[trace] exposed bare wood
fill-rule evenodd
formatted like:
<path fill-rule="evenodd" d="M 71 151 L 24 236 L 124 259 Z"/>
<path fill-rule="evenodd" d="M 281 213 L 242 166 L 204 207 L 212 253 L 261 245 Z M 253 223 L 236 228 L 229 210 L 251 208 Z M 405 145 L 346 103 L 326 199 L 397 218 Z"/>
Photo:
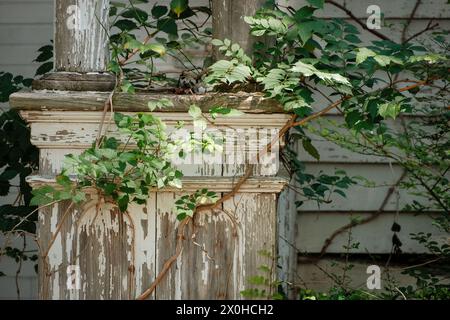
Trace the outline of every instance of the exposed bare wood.
<path fill-rule="evenodd" d="M 253 16 L 259 8 L 263 6 L 266 0 L 248 0 L 244 1 L 240 0 L 212 0 L 212 22 L 213 38 L 220 39 L 229 39 L 233 43 L 238 43 L 247 54 L 251 52 L 255 41 L 255 37 L 251 36 L 249 25 L 244 20 L 244 16 Z M 214 54 L 217 60 L 220 56 L 219 54 L 216 50 Z"/>
<path fill-rule="evenodd" d="M 208 190 L 220 193 L 225 192 L 229 192 L 235 184 L 235 177 L 207 177 L 182 177 L 183 186 L 181 190 L 173 187 L 168 187 L 157 191 L 166 192 L 179 192 L 182 190 L 186 192 L 192 192 L 207 186 Z M 238 192 L 253 193 L 257 192 L 262 193 L 279 193 L 287 183 L 287 179 L 282 177 L 253 177 L 247 179 L 242 185 Z M 28 176 L 27 181 L 32 187 L 37 188 L 44 185 L 50 185 L 57 187 L 56 181 L 54 177 L 32 176 Z M 88 192 L 95 193 L 95 189 L 84 189 Z M 152 190 L 153 192 L 158 190 Z"/>
<path fill-rule="evenodd" d="M 32 87 L 36 90 L 42 90 L 44 89 L 53 90 L 88 91 L 113 91 L 115 84 L 115 78 L 112 74 L 106 73 L 86 73 L 64 72 L 53 72 L 45 75 L 41 78 L 33 81 Z"/>
<path fill-rule="evenodd" d="M 149 111 L 148 106 L 148 101 L 156 101 L 164 98 L 169 99 L 173 102 L 174 106 L 161 111 L 176 112 L 188 112 L 190 104 L 197 104 L 203 111 L 207 112 L 214 106 L 226 106 L 231 108 L 235 108 L 248 113 L 283 113 L 282 106 L 272 99 L 266 98 L 262 93 L 242 93 L 233 94 L 225 93 L 209 93 L 202 95 L 181 95 L 158 93 L 148 93 L 136 94 L 118 93 L 114 95 L 113 99 L 114 109 L 117 111 Z M 10 105 L 14 108 L 22 110 L 87 111 L 103 111 L 105 100 L 108 99 L 109 94 L 100 92 L 86 92 L 64 91 L 65 92 L 40 90 L 28 92 L 24 91 L 15 93 L 10 96 Z"/>
<path fill-rule="evenodd" d="M 55 13 L 56 17 L 55 26 L 55 37 L 54 50 L 55 56 L 54 63 L 56 71 L 81 72 L 101 72 L 106 70 L 108 62 L 108 28 L 109 0 L 56 0 L 55 5 Z"/>

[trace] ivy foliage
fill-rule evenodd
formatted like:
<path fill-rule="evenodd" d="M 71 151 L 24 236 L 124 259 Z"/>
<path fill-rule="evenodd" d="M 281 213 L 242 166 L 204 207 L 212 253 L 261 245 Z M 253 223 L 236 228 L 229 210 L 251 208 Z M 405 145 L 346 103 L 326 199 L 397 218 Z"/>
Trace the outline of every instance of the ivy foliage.
<path fill-rule="evenodd" d="M 176 84 L 175 80 L 156 70 L 155 65 L 156 61 L 171 58 L 175 59 L 186 69 L 200 70 L 200 67 L 194 64 L 185 52 L 185 48 L 191 48 L 206 44 L 210 40 L 211 29 L 204 27 L 211 14 L 210 6 L 191 6 L 188 0 L 172 0 L 166 6 L 155 2 L 150 11 L 145 10 L 142 5 L 148 4 L 149 0 L 135 0 L 126 2 L 111 2 L 110 16 L 111 33 L 110 40 L 111 54 L 112 58 L 108 69 L 118 75 L 120 82 L 121 91 L 132 93 L 138 90 L 163 87 Z M 205 21 L 199 23 L 195 22 L 199 17 Z M 142 32 L 146 33 L 144 39 L 139 36 Z"/>
<path fill-rule="evenodd" d="M 11 230 L 16 229 L 16 233 L 23 234 L 34 234 L 36 230 L 37 213 L 36 208 L 31 202 L 33 196 L 31 188 L 25 178 L 38 169 L 39 151 L 30 141 L 30 131 L 27 124 L 14 109 L 1 111 L 0 117 L 0 197 L 12 195 L 16 198 L 10 202 L 0 206 L 0 232 L 7 236 Z M 31 86 L 32 78 L 26 78 L 20 75 L 15 76 L 8 72 L 0 72 L 0 103 L 7 103 L 11 94 Z M 30 260 L 37 261 L 37 255 L 31 251 L 26 251 L 26 245 L 21 249 L 13 247 L 7 242 L 0 252 L 0 256 L 5 255 L 13 259 L 17 262 Z M 53 67 L 52 57 L 53 53 L 53 45 L 47 45 L 38 49 L 38 55 L 35 61 L 41 64 L 36 71 L 36 75 L 40 75 L 50 71 Z M 5 274 L 0 271 L 0 276 Z"/>
<path fill-rule="evenodd" d="M 374 41 L 370 44 L 363 46 L 358 29 L 347 21 L 340 19 L 327 20 L 316 17 L 317 10 L 323 7 L 323 1 L 309 1 L 308 5 L 300 8 L 284 7 L 263 8 L 253 17 L 246 17 L 245 21 L 250 25 L 251 33 L 256 37 L 269 37 L 270 41 L 263 39 L 255 44 L 253 57 L 247 56 L 237 44 L 233 44 L 228 40 L 213 40 L 213 44 L 224 54 L 226 60 L 219 60 L 209 68 L 209 73 L 205 81 L 218 90 L 255 83 L 254 88 L 279 101 L 288 112 L 295 113 L 300 119 L 311 115 L 316 111 L 324 108 L 322 98 L 338 102 L 338 112 L 344 115 L 346 131 L 365 135 L 369 132 L 378 137 L 390 138 L 386 131 L 388 120 L 394 120 L 403 114 L 413 112 L 411 92 L 418 89 L 398 91 L 398 83 L 408 85 L 420 82 L 424 84 L 440 79 L 444 80 L 448 78 L 449 55 L 445 52 L 436 52 L 423 46 L 412 43 L 399 44 L 385 40 Z M 329 181 L 340 180 L 335 177 L 326 175 L 325 179 L 306 174 L 304 165 L 298 159 L 295 144 L 299 141 L 303 147 L 313 158 L 320 160 L 320 155 L 307 133 L 298 127 L 291 134 L 292 145 L 285 149 L 284 154 L 285 161 L 297 178 L 302 188 L 301 192 L 305 197 L 326 200 L 323 196 L 323 190 L 329 190 Z M 343 190 L 355 182 L 347 176 L 344 183 L 339 183 L 343 188 L 332 188 L 334 192 L 344 196 Z M 416 81 L 400 80 L 403 73 L 410 73 Z M 303 184 L 313 182 L 314 189 Z M 318 183 L 322 180 L 328 183 Z"/>
<path fill-rule="evenodd" d="M 270 36 L 273 40 L 269 46 L 262 41 L 255 43 L 255 53 L 253 58 L 246 56 L 237 44 L 233 44 L 228 40 L 213 40 L 213 44 L 228 58 L 212 65 L 206 81 L 213 86 L 223 83 L 230 85 L 254 81 L 262 85 L 263 90 L 268 96 L 276 99 L 289 111 L 294 112 L 300 116 L 306 116 L 312 114 L 314 101 L 313 95 L 318 93 L 316 88 L 321 86 L 331 91 L 328 96 L 353 97 L 343 104 L 342 108 L 350 124 L 369 129 L 378 121 L 377 117 L 388 118 L 395 118 L 398 114 L 409 110 L 409 99 L 395 90 L 378 74 L 383 73 L 393 77 L 408 70 L 415 72 L 421 69 L 421 74 L 416 74 L 423 79 L 441 78 L 443 69 L 434 67 L 448 60 L 447 56 L 428 52 L 424 47 L 408 43 L 401 45 L 388 41 L 373 41 L 372 46 L 362 47 L 358 29 L 351 24 L 341 19 L 325 20 L 313 16 L 319 6 L 315 4 L 295 10 L 289 7 L 287 11 L 278 8 L 260 10 L 255 17 L 246 17 L 245 21 L 250 25 L 252 34 L 257 37 Z M 371 101 L 370 110 L 361 110 L 361 103 Z M 427 63 L 427 68 L 422 67 Z M 386 88 L 380 89 L 385 84 Z"/>

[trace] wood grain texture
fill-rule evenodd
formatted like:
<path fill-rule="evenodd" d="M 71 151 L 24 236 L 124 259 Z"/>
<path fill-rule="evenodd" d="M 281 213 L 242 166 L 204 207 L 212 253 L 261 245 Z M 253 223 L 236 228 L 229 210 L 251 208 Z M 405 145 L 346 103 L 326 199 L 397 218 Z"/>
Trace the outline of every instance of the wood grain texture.
<path fill-rule="evenodd" d="M 226 106 L 231 108 L 235 108 L 248 113 L 283 113 L 282 106 L 272 99 L 266 98 L 262 93 L 237 93 L 233 94 L 227 93 L 209 93 L 201 95 L 179 95 L 164 93 L 140 93 L 136 94 L 116 93 L 113 98 L 113 103 L 115 111 L 148 111 L 148 102 L 152 101 L 154 102 L 164 98 L 172 101 L 175 106 L 163 110 L 170 112 L 188 112 L 190 104 L 195 104 L 201 108 L 204 112 L 208 112 L 213 106 Z M 24 91 L 15 93 L 10 96 L 10 101 L 11 107 L 22 110 L 32 110 L 99 111 L 103 110 L 105 101 L 109 95 L 108 93 L 95 92 L 80 92 L 66 91 L 62 92 L 41 90 L 28 92 Z"/>
<path fill-rule="evenodd" d="M 121 214 L 109 203 L 99 203 L 94 194 L 84 206 L 72 209 L 67 219 L 63 221 L 62 217 L 68 206 L 67 202 L 58 204 L 39 212 L 39 238 L 41 248 L 47 250 L 57 225 L 64 224 L 51 248 L 48 261 L 48 272 L 40 272 L 40 299 L 133 299 L 151 284 L 167 259 L 175 253 L 177 225 L 174 203 L 178 197 L 187 192 L 153 192 L 144 206 L 132 206 L 127 214 Z M 275 267 L 273 259 L 260 253 L 263 249 L 272 256 L 276 256 L 276 197 L 274 193 L 243 192 L 238 194 L 220 209 L 198 215 L 194 223 L 189 225 L 184 240 L 183 251 L 175 266 L 157 288 L 154 298 L 159 299 L 241 299 L 240 291 L 248 288 L 249 277 L 258 275 L 258 267 L 268 265 L 274 271 L 268 277 L 275 278 Z M 67 270 L 69 266 L 79 266 L 81 290 L 70 289 L 67 285 L 68 277 Z M 39 266 L 44 270 L 42 259 Z"/>
<path fill-rule="evenodd" d="M 88 73 L 66 72 L 52 72 L 54 73 L 49 73 L 38 79 L 33 80 L 32 87 L 35 90 L 42 90 L 46 89 L 49 90 L 92 91 L 102 91 L 100 92 L 111 91 L 114 89 L 116 80 L 112 74 L 106 73 Z"/>
<path fill-rule="evenodd" d="M 61 219 L 70 204 L 66 201 L 53 206 L 40 212 L 39 223 L 39 242 L 43 251 L 50 249 L 48 257 L 47 273 L 41 258 L 40 265 L 40 299 L 128 299 L 134 297 L 134 275 L 130 273 L 132 262 L 130 253 L 134 250 L 131 246 L 131 222 L 110 205 L 100 205 L 98 213 L 96 209 L 97 199 L 94 197 L 83 206 L 70 210 L 68 216 L 65 220 Z M 78 266 L 81 286 L 79 290 L 68 286 L 68 275 L 67 271 L 69 266 Z M 62 227 L 50 248 L 51 237 L 55 234 L 56 227 L 62 223 Z"/>
<path fill-rule="evenodd" d="M 256 38 L 250 35 L 250 27 L 244 20 L 244 16 L 253 16 L 259 8 L 263 6 L 266 1 L 264 0 L 248 0 L 244 1 L 240 0 L 212 0 L 212 21 L 213 39 L 229 39 L 233 43 L 238 43 L 243 50 L 248 54 L 252 51 Z M 214 53 L 217 60 L 222 56 L 216 49 Z"/>
<path fill-rule="evenodd" d="M 109 0 L 55 0 L 55 11 L 56 19 L 55 24 L 54 55 L 55 53 L 54 65 L 56 71 L 83 72 L 100 72 L 106 70 L 108 62 L 108 36 L 107 31 L 109 28 L 108 20 L 109 8 Z"/>
<path fill-rule="evenodd" d="M 289 188 L 285 188 L 281 193 L 279 197 L 277 212 L 278 238 L 278 248 L 277 246 L 278 262 L 277 279 L 283 282 L 282 284 L 285 294 L 291 299 L 295 299 L 295 293 L 292 287 L 287 284 L 297 282 L 296 276 L 297 268 L 297 251 L 294 245 L 297 239 L 297 221 L 298 215 L 296 203 L 296 195 L 294 191 Z M 291 186 L 295 185 L 295 181 L 290 181 Z"/>
<path fill-rule="evenodd" d="M 156 299 L 242 299 L 241 291 L 249 287 L 248 281 L 249 277 L 258 275 L 257 269 L 263 265 L 267 265 L 274 270 L 274 261 L 259 252 L 265 250 L 275 256 L 276 222 L 276 200 L 274 194 L 239 193 L 231 200 L 224 203 L 223 208 L 208 212 L 203 212 L 188 227 L 184 238 L 183 251 L 175 266 L 157 289 L 156 294 Z M 157 234 L 158 270 L 161 270 L 163 264 L 175 251 L 177 222 L 174 218 L 173 208 L 167 205 L 175 200 L 175 194 L 158 193 L 158 221 Z"/>

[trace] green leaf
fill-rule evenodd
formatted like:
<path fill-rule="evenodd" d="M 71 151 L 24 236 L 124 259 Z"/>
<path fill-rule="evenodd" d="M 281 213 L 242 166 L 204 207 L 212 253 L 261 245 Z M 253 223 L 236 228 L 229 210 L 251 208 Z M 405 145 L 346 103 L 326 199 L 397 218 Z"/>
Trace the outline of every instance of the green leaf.
<path fill-rule="evenodd" d="M 376 53 L 369 49 L 365 48 L 359 48 L 357 52 L 356 59 L 356 64 L 360 64 L 364 62 L 368 57 L 372 57 L 376 56 Z"/>
<path fill-rule="evenodd" d="M 113 137 L 108 137 L 102 145 L 102 147 L 112 149 L 117 149 L 118 147 L 118 143 L 117 139 Z"/>
<path fill-rule="evenodd" d="M 344 77 L 342 75 L 320 71 L 310 64 L 307 64 L 301 61 L 297 61 L 299 62 L 295 63 L 291 70 L 291 71 L 296 72 L 302 73 L 304 76 L 308 77 L 314 75 L 315 75 L 321 79 L 327 81 L 340 83 L 346 85 L 351 86 L 350 82 Z"/>
<path fill-rule="evenodd" d="M 374 58 L 377 63 L 381 66 L 385 66 L 389 65 L 391 61 L 390 57 L 383 55 L 376 55 Z"/>
<path fill-rule="evenodd" d="M 74 196 L 73 194 L 72 201 L 76 203 L 80 203 L 84 201 L 86 201 L 86 197 L 84 193 L 82 192 L 77 192 Z"/>
<path fill-rule="evenodd" d="M 148 102 L 148 106 L 150 110 L 150 111 L 154 111 L 156 108 L 160 109 L 167 108 L 175 106 L 174 105 L 172 101 L 166 98 L 162 98 L 156 101 L 153 100 Z"/>
<path fill-rule="evenodd" d="M 45 63 L 40 66 L 39 67 L 36 72 L 35 75 L 36 76 L 45 74 L 51 71 L 52 71 L 53 67 L 53 62 L 50 61 Z"/>
<path fill-rule="evenodd" d="M 121 212 L 125 212 L 127 210 L 129 202 L 129 196 L 127 194 L 124 194 L 120 195 L 117 201 L 118 206 Z"/>
<path fill-rule="evenodd" d="M 127 80 L 124 80 L 121 87 L 122 92 L 129 93 L 133 93 L 135 92 L 135 88 L 131 82 Z"/>
<path fill-rule="evenodd" d="M 430 63 L 428 64 L 433 64 L 442 61 L 447 61 L 448 59 L 445 55 L 437 54 L 427 54 L 425 55 L 419 55 L 413 56 L 409 58 L 409 62 L 419 62 L 424 61 Z"/>
<path fill-rule="evenodd" d="M 0 180 L 4 180 L 5 181 L 13 179 L 19 172 L 13 169 L 9 168 L 6 168 L 0 175 Z"/>
<path fill-rule="evenodd" d="M 176 17 L 180 17 L 181 13 L 183 13 L 187 8 L 188 10 L 188 0 L 172 0 L 170 4 L 170 7 L 173 12 L 178 16 Z"/>
<path fill-rule="evenodd" d="M 162 56 L 166 53 L 166 48 L 164 45 L 157 43 L 150 43 L 145 45 L 145 51 L 150 50 L 157 53 Z"/>
<path fill-rule="evenodd" d="M 45 51 L 41 52 L 38 56 L 34 61 L 39 62 L 44 62 L 52 58 L 53 56 L 53 52 L 50 50 Z"/>
<path fill-rule="evenodd" d="M 70 187 L 72 183 L 69 177 L 61 174 L 61 175 L 56 176 L 56 180 L 57 184 L 58 184 L 66 188 L 70 188 Z"/>
<path fill-rule="evenodd" d="M 318 9 L 310 6 L 304 6 L 295 12 L 294 17 L 298 20 L 299 20 L 311 17 L 314 13 L 315 9 L 316 10 Z"/>
<path fill-rule="evenodd" d="M 388 118 L 392 118 L 395 119 L 400 112 L 402 107 L 400 103 L 395 102 L 391 102 L 389 103 L 381 104 L 378 110 L 379 115 L 386 119 Z"/>
<path fill-rule="evenodd" d="M 284 103 L 284 109 L 287 111 L 294 110 L 302 108 L 308 108 L 310 107 L 308 104 L 302 97 L 298 96 L 297 96 L 295 100 L 291 100 Z"/>
<path fill-rule="evenodd" d="M 155 19 L 158 19 L 163 16 L 168 12 L 168 8 L 165 6 L 155 5 L 152 9 L 151 11 L 152 15 Z"/>
<path fill-rule="evenodd" d="M 125 18 L 133 18 L 138 21 L 138 22 L 143 23 L 148 19 L 148 14 L 143 10 L 136 7 L 133 7 L 125 11 L 120 15 L 124 17 Z"/>
<path fill-rule="evenodd" d="M 346 40 L 351 43 L 355 43 L 356 44 L 361 43 L 361 40 L 356 35 L 352 34 L 348 34 L 343 38 Z"/>
<path fill-rule="evenodd" d="M 190 107 L 188 112 L 191 117 L 195 120 L 199 119 L 201 117 L 202 111 L 197 105 L 193 104 Z"/>
<path fill-rule="evenodd" d="M 238 82 L 244 82 L 251 75 L 251 71 L 249 67 L 244 65 L 238 65 L 231 69 L 231 71 L 225 77 L 229 83 Z"/>
<path fill-rule="evenodd" d="M 158 20 L 157 23 L 157 29 L 158 29 L 170 35 L 178 36 L 178 28 L 173 18 L 167 17 L 168 18 L 163 18 Z"/>
<path fill-rule="evenodd" d="M 320 155 L 318 151 L 312 144 L 310 139 L 303 139 L 302 141 L 302 145 L 305 150 L 306 151 L 313 157 L 317 160 L 320 160 Z"/>
<path fill-rule="evenodd" d="M 53 198 L 48 196 L 48 194 L 54 194 L 56 190 L 52 187 L 47 185 L 39 188 L 32 191 L 33 197 L 30 202 L 31 207 L 32 206 L 36 206 L 45 205 L 53 201 Z"/>
<path fill-rule="evenodd" d="M 99 158 L 113 159 L 117 157 L 117 151 L 113 149 L 97 149 L 96 148 L 95 153 Z"/>
<path fill-rule="evenodd" d="M 182 188 L 182 183 L 180 179 L 173 179 L 173 180 L 169 182 L 169 186 L 170 185 L 176 188 Z"/>
<path fill-rule="evenodd" d="M 309 22 L 300 23 L 298 29 L 298 33 L 304 45 L 311 38 L 314 31 L 319 31 L 322 26 L 322 23 L 318 21 L 307 21 Z"/>
<path fill-rule="evenodd" d="M 123 19 L 115 22 L 114 26 L 118 28 L 122 31 L 128 31 L 132 30 L 137 29 L 137 27 L 136 23 L 131 20 L 127 19 Z"/>
<path fill-rule="evenodd" d="M 231 108 L 221 106 L 217 106 L 210 109 L 209 112 L 214 120 L 217 116 L 219 114 L 224 116 L 231 117 L 240 116 L 244 114 L 244 113 L 239 110 Z"/>
<path fill-rule="evenodd" d="M 335 189 L 337 190 L 332 191 L 340 195 L 345 198 L 346 198 L 346 194 L 341 190 L 339 189 Z"/>
<path fill-rule="evenodd" d="M 223 45 L 223 41 L 219 39 L 212 39 L 211 42 L 212 45 L 217 46 L 221 46 Z"/>
<path fill-rule="evenodd" d="M 324 0 L 307 0 L 308 3 L 317 8 L 318 8 L 322 9 L 324 6 Z"/>

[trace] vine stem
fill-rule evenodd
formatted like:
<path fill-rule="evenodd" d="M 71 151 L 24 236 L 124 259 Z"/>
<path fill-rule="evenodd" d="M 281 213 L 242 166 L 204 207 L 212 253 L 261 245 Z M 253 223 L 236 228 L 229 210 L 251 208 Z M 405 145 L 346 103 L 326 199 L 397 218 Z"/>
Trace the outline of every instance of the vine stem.
<path fill-rule="evenodd" d="M 366 24 L 364 23 L 347 8 L 343 5 L 335 1 L 331 0 L 326 0 L 325 2 L 330 4 L 338 8 L 343 11 L 355 22 L 359 25 L 365 30 L 371 33 L 381 39 L 384 40 L 392 41 L 390 38 L 379 32 L 373 29 L 368 28 Z"/>
<path fill-rule="evenodd" d="M 119 65 L 122 66 L 129 62 L 140 50 L 141 49 L 137 48 L 127 55 L 127 57 L 119 60 Z M 145 37 L 142 43 L 144 45 L 148 43 L 159 31 L 160 30 L 156 30 L 156 31 L 150 34 Z"/>
<path fill-rule="evenodd" d="M 382 214 L 389 200 L 399 184 L 403 180 L 406 175 L 407 171 L 405 169 L 395 184 L 391 186 L 387 192 L 379 209 L 374 213 L 370 216 L 362 220 L 356 221 L 352 221 L 340 228 L 333 232 L 333 233 L 330 237 L 326 239 L 318 257 L 318 259 L 322 258 L 331 244 L 334 239 L 340 234 L 341 234 L 347 230 L 360 225 L 368 223 L 374 220 Z"/>
<path fill-rule="evenodd" d="M 157 286 L 163 279 L 180 255 L 183 249 L 184 231 L 187 224 L 191 221 L 191 217 L 187 217 L 179 224 L 177 236 L 177 241 L 176 250 L 175 254 L 168 259 L 164 264 L 163 268 L 149 288 L 143 292 L 140 296 L 138 296 L 137 300 L 144 300 L 148 298 L 155 290 Z"/>
<path fill-rule="evenodd" d="M 11 240 L 9 235 L 15 232 L 16 231 L 24 233 L 22 232 L 24 231 L 16 229 L 22 224 L 22 223 L 28 220 L 28 218 L 39 210 L 43 209 L 43 208 L 51 206 L 61 201 L 59 200 L 55 201 L 53 201 L 45 205 L 40 206 L 32 211 L 18 222 L 12 229 L 7 232 L 8 236 L 0 252 L 0 258 L 2 257 L 5 251 Z"/>

